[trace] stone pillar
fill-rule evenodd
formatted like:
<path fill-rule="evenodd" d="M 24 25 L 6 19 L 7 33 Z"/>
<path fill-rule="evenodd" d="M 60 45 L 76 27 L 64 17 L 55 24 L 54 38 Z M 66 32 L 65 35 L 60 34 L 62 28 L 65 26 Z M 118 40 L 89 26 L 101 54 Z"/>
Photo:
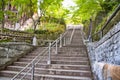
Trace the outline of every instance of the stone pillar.
<path fill-rule="evenodd" d="M 37 39 L 35 35 L 33 38 L 33 44 L 32 42 L 33 46 L 37 46 L 38 44 L 37 43 Z"/>

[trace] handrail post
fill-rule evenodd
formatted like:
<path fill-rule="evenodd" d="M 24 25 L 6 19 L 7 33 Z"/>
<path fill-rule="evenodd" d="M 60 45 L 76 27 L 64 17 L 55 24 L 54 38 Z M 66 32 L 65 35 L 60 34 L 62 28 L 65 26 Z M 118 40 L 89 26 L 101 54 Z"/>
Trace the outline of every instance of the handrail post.
<path fill-rule="evenodd" d="M 32 63 L 32 69 L 31 76 L 31 80 L 34 80 L 34 72 L 35 66 L 33 61 Z"/>
<path fill-rule="evenodd" d="M 8 59 L 9 57 L 9 47 L 8 50 L 6 58 Z"/>
<path fill-rule="evenodd" d="M 6 58 L 8 59 L 9 57 L 9 49 L 10 45 L 8 43 L 8 46 Z"/>
<path fill-rule="evenodd" d="M 74 27 L 71 35 L 70 38 L 70 43 L 68 44 L 71 44 L 72 40 L 75 30 L 75 29 Z"/>
<path fill-rule="evenodd" d="M 91 41 L 92 43 L 92 35 L 90 35 L 88 39 L 90 43 Z"/>
<path fill-rule="evenodd" d="M 70 40 L 67 36 L 66 39 L 66 44 L 70 44 Z"/>
<path fill-rule="evenodd" d="M 100 31 L 100 39 L 102 39 L 103 35 L 103 31 Z"/>
<path fill-rule="evenodd" d="M 62 33 L 60 36 L 60 49 L 62 46 Z"/>
<path fill-rule="evenodd" d="M 50 59 L 51 51 L 51 41 L 49 44 L 48 56 L 48 59 L 47 64 L 51 64 L 51 57 Z"/>
<path fill-rule="evenodd" d="M 58 40 L 56 40 L 56 54 L 58 54 L 58 46 L 57 43 L 58 45 Z"/>
<path fill-rule="evenodd" d="M 64 42 L 63 46 L 67 45 L 66 44 L 66 38 L 64 36 Z"/>
<path fill-rule="evenodd" d="M 92 34 L 92 19 L 90 17 L 90 22 L 88 35 L 88 40 L 91 41 L 92 41 L 92 36 L 91 38 Z"/>
<path fill-rule="evenodd" d="M 37 39 L 35 35 L 33 38 L 33 44 L 32 42 L 33 46 L 37 46 Z"/>

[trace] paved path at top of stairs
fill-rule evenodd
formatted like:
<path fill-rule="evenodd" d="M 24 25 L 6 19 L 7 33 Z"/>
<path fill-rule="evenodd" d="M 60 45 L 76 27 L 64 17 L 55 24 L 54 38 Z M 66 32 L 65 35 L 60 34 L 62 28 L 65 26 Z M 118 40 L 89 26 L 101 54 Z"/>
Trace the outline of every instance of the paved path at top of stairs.
<path fill-rule="evenodd" d="M 89 60 L 87 54 L 86 48 L 84 44 L 83 45 L 82 37 L 80 33 L 80 29 L 75 29 L 75 30 L 71 44 L 64 46 L 63 47 L 58 49 L 58 54 L 51 53 L 51 63 L 49 66 L 47 63 L 47 54 L 35 67 L 35 73 L 34 80 L 93 80 L 91 71 L 90 66 Z M 38 54 L 45 48 L 37 48 L 36 50 L 21 58 L 17 61 L 5 68 L 7 69 L 0 71 L 0 80 L 9 80 L 23 68 Z M 24 80 L 30 80 L 31 74 L 29 73 L 25 78 Z M 24 71 L 21 75 L 25 74 L 26 71 Z M 72 31 L 70 30 L 69 30 L 68 33 Z M 70 36 L 70 34 L 68 34 L 66 35 Z M 39 56 L 42 57 L 42 56 L 43 55 Z"/>

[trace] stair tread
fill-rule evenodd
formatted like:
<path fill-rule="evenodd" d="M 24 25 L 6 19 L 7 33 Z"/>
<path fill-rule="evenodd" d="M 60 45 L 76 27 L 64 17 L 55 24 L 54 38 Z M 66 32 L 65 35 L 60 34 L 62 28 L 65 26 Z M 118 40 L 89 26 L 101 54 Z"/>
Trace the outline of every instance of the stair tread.
<path fill-rule="evenodd" d="M 57 57 L 62 58 L 89 58 L 86 56 L 71 56 L 73 57 L 69 56 L 51 56 L 51 58 L 59 58 Z M 24 58 L 35 57 L 35 56 L 30 55 L 28 56 L 22 57 Z M 47 57 L 49 56 L 45 56 L 43 57 Z M 40 57 L 42 57 L 41 55 Z"/>
<path fill-rule="evenodd" d="M 66 60 L 68 59 L 64 60 L 66 59 L 62 60 L 61 58 L 61 60 L 57 59 L 51 59 L 51 61 L 56 62 L 54 61 L 59 62 L 90 62 L 87 60 L 70 60 L 72 59 Z M 19 60 L 20 62 L 25 60 L 26 62 L 26 60 L 31 61 L 32 61 L 32 59 L 26 58 L 23 59 L 23 58 Z M 42 59 L 44 60 L 40 60 L 42 61 L 46 61 L 48 59 Z M 37 60 L 38 60 L 38 59 L 37 58 Z"/>
<path fill-rule="evenodd" d="M 54 61 L 59 62 L 89 62 L 87 61 L 82 61 L 78 60 L 80 61 L 74 60 L 76 61 L 72 60 L 50 60 L 52 61 L 56 62 Z"/>
<path fill-rule="evenodd" d="M 38 63 L 38 65 L 47 65 L 60 66 L 72 66 L 85 67 L 89 67 L 89 65 L 77 65 L 73 64 L 75 65 L 65 64 L 50 64 Z M 16 63 L 29 64 L 27 62 L 13 62 Z"/>
<path fill-rule="evenodd" d="M 64 57 L 67 59 L 87 59 L 88 62 L 88 58 L 82 57 L 76 57 L 78 58 L 72 57 Z M 32 58 L 21 58 L 18 60 L 23 60 L 21 59 L 28 60 L 26 59 L 31 60 L 32 60 Z M 63 57 L 57 57 L 57 59 L 58 61 L 58 58 L 65 58 Z M 56 58 L 50 58 L 54 60 Z M 62 60 L 64 59 L 60 59 Z M 45 58 L 46 60 L 46 57 Z"/>
<path fill-rule="evenodd" d="M 42 77 L 46 77 L 55 78 L 68 79 L 72 79 L 85 80 L 92 80 L 92 77 L 86 77 L 74 76 L 70 76 L 62 75 L 58 75 L 46 74 L 36 74 L 35 72 L 35 76 Z M 0 73 L 3 72 L 1 73 L 6 73 L 17 74 L 19 72 L 13 71 L 0 71 Z M 30 73 L 27 75 L 32 75 Z M 26 73 L 21 73 L 24 74 Z"/>
<path fill-rule="evenodd" d="M 65 53 L 66 54 L 62 53 L 57 53 L 59 54 L 51 54 L 51 56 L 57 56 L 55 55 L 60 56 L 86 56 L 86 54 L 82 54 L 78 53 L 79 54 L 75 54 L 69 53 L 71 54 Z M 30 54 L 26 56 L 37 56 L 35 55 L 31 54 L 33 55 Z M 47 56 L 47 55 L 46 54 L 46 56 Z"/>
<path fill-rule="evenodd" d="M 77 70 L 65 69 L 61 69 L 49 68 L 34 68 L 37 70 L 46 70 L 53 71 L 57 71 L 70 72 L 82 72 L 87 73 L 85 72 L 91 73 L 91 71 L 85 70 Z M 17 66 L 7 66 L 10 68 L 19 68 L 23 69 L 25 67 Z M 30 67 L 29 66 L 29 68 L 30 68 Z"/>

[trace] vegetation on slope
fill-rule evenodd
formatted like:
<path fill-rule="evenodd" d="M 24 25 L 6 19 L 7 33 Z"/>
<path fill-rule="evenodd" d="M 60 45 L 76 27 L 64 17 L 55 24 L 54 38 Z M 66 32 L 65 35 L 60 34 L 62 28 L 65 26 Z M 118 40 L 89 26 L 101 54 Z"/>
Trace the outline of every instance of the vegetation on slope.
<path fill-rule="evenodd" d="M 2 27 L 1 28 L 4 28 L 4 25 L 7 23 L 11 24 L 9 25 L 13 25 L 16 23 L 20 23 L 20 25 L 23 25 L 25 21 L 29 19 L 30 17 L 32 20 L 33 24 L 31 28 L 25 31 L 32 32 L 33 34 L 42 35 L 40 34 L 47 36 L 43 39 L 54 39 L 61 33 L 65 30 L 66 21 L 67 22 L 68 22 L 67 24 L 84 24 L 85 31 L 88 35 L 90 33 L 88 33 L 90 22 L 91 19 L 92 23 L 92 33 L 99 31 L 106 21 L 111 14 L 119 4 L 120 2 L 120 0 L 73 0 L 76 4 L 76 6 L 70 6 L 70 8 L 68 9 L 64 8 L 62 5 L 63 0 L 40 0 L 40 2 L 38 3 L 39 0 L 1 0 L 0 3 L 0 23 Z M 37 13 L 38 10 L 40 14 L 40 16 L 38 13 L 37 19 L 33 18 L 33 15 Z M 51 38 L 54 34 L 56 36 L 52 38 Z M 40 12 L 39 10 L 40 8 Z M 1 30 L 2 33 L 2 29 Z"/>
<path fill-rule="evenodd" d="M 77 10 L 76 8 L 74 12 L 73 13 L 73 15 L 74 13 L 73 18 L 77 18 L 75 17 L 79 18 L 75 20 L 81 20 L 81 21 L 84 25 L 85 31 L 88 36 L 89 34 L 88 30 L 89 32 L 90 20 L 91 18 L 92 22 L 92 34 L 93 34 L 100 30 L 111 15 L 114 11 L 117 6 L 119 5 L 120 1 L 118 0 L 73 0 L 75 1 L 77 5 Z M 74 22 L 74 19 L 73 20 Z M 119 20 L 120 22 L 120 19 Z"/>

